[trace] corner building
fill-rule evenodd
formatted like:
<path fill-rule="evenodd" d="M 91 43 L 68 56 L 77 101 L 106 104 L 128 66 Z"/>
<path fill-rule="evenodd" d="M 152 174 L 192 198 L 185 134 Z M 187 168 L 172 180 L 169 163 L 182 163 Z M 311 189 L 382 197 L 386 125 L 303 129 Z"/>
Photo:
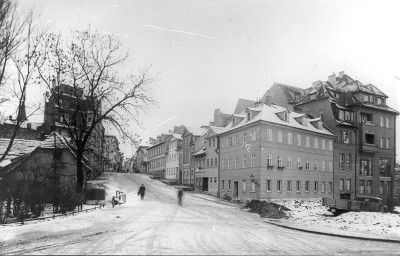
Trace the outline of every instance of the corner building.
<path fill-rule="evenodd" d="M 306 115 L 293 112 L 286 108 L 271 104 L 258 102 L 254 107 L 248 107 L 239 114 L 233 114 L 230 122 L 220 134 L 220 157 L 221 161 L 220 180 L 220 196 L 228 195 L 243 201 L 254 199 L 299 198 L 311 198 L 332 197 L 333 185 L 333 143 L 334 135 L 324 127 L 320 118 L 311 119 Z"/>

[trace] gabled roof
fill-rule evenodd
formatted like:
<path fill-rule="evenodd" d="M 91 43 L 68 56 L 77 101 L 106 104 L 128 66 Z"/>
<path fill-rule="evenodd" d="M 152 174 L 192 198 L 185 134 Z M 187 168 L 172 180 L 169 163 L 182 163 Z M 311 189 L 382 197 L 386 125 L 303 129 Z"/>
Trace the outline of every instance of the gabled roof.
<path fill-rule="evenodd" d="M 193 154 L 194 157 L 195 155 L 195 157 L 204 155 L 208 152 L 207 151 L 204 146 L 200 149 L 200 150 Z"/>
<path fill-rule="evenodd" d="M 238 114 L 240 113 L 248 107 L 252 107 L 257 102 L 255 101 L 244 99 L 239 98 L 234 111 L 234 114 Z"/>
<path fill-rule="evenodd" d="M 33 150 L 41 144 L 41 141 L 37 140 L 36 140 L 15 139 L 14 141 L 11 149 L 4 160 L 0 163 L 0 166 L 4 166 L 10 163 L 12 159 L 31 153 Z M 6 150 L 10 141 L 10 139 L 0 138 L 0 155 L 2 155 Z"/>
<path fill-rule="evenodd" d="M 199 127 L 190 127 L 186 126 L 186 129 L 185 134 L 186 132 L 193 135 L 194 136 L 199 136 L 203 135 L 206 131 L 207 129 Z"/>
<path fill-rule="evenodd" d="M 257 107 L 258 113 L 254 117 L 247 121 L 247 117 L 245 118 L 239 123 L 233 126 L 232 122 L 229 123 L 221 134 L 237 129 L 259 121 L 264 121 L 281 125 L 286 126 L 317 133 L 327 135 L 333 136 L 335 135 L 324 127 L 320 129 L 316 128 L 315 126 L 311 124 L 309 119 L 302 113 L 290 112 L 288 115 L 288 121 L 283 120 L 276 114 L 282 112 L 286 110 L 286 108 L 272 104 L 271 106 L 265 105 L 267 104 L 262 104 Z M 302 117 L 306 118 L 306 125 L 300 124 L 295 118 Z"/>

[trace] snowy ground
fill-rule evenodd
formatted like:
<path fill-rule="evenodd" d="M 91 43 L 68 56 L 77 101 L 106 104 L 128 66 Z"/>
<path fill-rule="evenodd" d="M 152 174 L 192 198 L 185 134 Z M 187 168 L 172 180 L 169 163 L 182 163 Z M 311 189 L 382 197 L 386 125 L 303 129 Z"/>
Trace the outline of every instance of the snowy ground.
<path fill-rule="evenodd" d="M 327 207 L 322 206 L 320 199 L 299 200 L 273 200 L 274 202 L 288 207 L 292 211 L 287 212 L 289 219 L 283 219 L 279 221 L 282 224 L 286 224 L 294 227 L 303 228 L 324 232 L 348 235 L 364 236 L 382 238 L 387 238 L 400 240 L 400 214 L 391 213 L 369 212 L 352 212 L 344 213 L 336 217 L 327 210 Z M 400 207 L 396 207 L 395 211 L 400 212 Z"/>
<path fill-rule="evenodd" d="M 111 197 L 117 189 L 127 193 L 127 200 L 126 204 L 112 208 L 109 204 L 103 209 L 91 212 L 28 225 L 3 227 L 0 231 L 0 255 L 15 254 L 114 254 L 210 255 L 338 255 L 397 255 L 400 248 L 400 244 L 342 238 L 302 232 L 279 227 L 266 223 L 256 214 L 240 210 L 240 206 L 211 196 L 185 192 L 182 207 L 177 204 L 176 189 L 143 175 L 135 174 L 106 174 L 107 199 Z M 136 195 L 139 186 L 143 183 L 146 187 L 146 195 L 143 201 Z"/>

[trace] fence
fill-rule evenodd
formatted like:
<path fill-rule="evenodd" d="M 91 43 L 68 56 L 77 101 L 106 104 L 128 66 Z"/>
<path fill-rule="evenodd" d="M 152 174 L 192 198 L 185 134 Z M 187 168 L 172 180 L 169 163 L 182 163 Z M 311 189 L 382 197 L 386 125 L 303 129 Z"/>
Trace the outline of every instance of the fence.
<path fill-rule="evenodd" d="M 21 222 L 23 225 L 25 221 L 26 222 L 41 220 L 50 219 L 54 219 L 57 217 L 67 216 L 70 215 L 74 216 L 76 214 L 84 212 L 86 213 L 98 209 L 104 208 L 106 206 L 103 204 L 99 204 L 101 205 L 92 208 L 86 209 L 83 210 L 83 209 L 82 205 L 78 206 L 78 208 L 76 212 L 74 209 L 74 211 L 61 214 L 54 214 L 49 216 L 36 218 L 30 218 L 13 221 L 12 221 L 8 223 L 12 223 Z M 7 218 L 4 218 L 4 222 L 5 220 Z M 2 223 L 5 224 L 9 224 L 7 223 Z"/>

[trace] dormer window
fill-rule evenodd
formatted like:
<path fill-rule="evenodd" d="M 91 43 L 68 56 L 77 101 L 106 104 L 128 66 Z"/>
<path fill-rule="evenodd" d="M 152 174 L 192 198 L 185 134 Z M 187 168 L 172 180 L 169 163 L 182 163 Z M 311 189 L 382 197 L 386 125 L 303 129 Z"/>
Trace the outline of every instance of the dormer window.
<path fill-rule="evenodd" d="M 251 118 L 251 113 L 249 112 L 247 112 L 247 120 L 249 121 Z"/>
<path fill-rule="evenodd" d="M 294 101 L 297 102 L 301 101 L 300 100 L 300 94 L 299 93 L 295 93 L 294 97 Z"/>
<path fill-rule="evenodd" d="M 286 111 L 284 114 L 284 121 L 288 121 L 288 114 Z"/>
<path fill-rule="evenodd" d="M 232 120 L 232 126 L 235 126 L 236 124 L 236 119 L 234 117 Z"/>
<path fill-rule="evenodd" d="M 310 100 L 312 100 L 316 99 L 316 94 L 314 93 L 312 94 L 310 94 Z"/>
<path fill-rule="evenodd" d="M 377 97 L 377 104 L 380 105 L 385 105 L 385 99 L 380 97 Z"/>

